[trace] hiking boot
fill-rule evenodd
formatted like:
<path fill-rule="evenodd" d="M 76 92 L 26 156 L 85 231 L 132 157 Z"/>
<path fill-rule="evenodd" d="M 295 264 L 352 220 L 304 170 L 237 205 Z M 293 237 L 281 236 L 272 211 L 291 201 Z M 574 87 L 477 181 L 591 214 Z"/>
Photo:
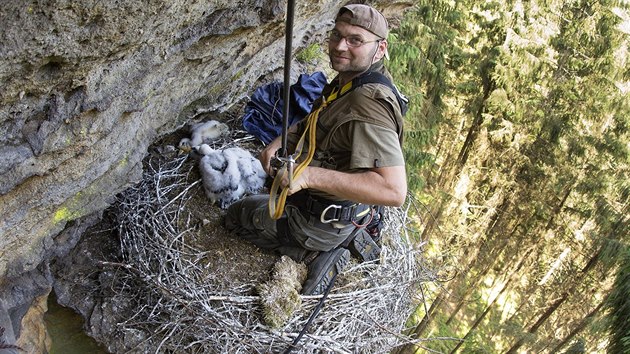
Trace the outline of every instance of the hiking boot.
<path fill-rule="evenodd" d="M 350 241 L 347 247 L 351 252 L 353 256 L 357 258 L 362 262 L 377 262 L 380 258 L 381 249 L 379 246 L 370 235 L 367 231 L 363 230 L 359 230 L 355 235 Z"/>
<path fill-rule="evenodd" d="M 279 247 L 275 250 L 281 255 L 285 255 L 293 259 L 297 263 L 304 263 L 308 265 L 311 262 L 316 258 L 319 253 L 318 251 L 313 251 L 307 250 L 303 248 L 297 247 L 285 246 L 283 247 Z"/>
<path fill-rule="evenodd" d="M 350 259 L 350 250 L 343 248 L 339 248 L 325 252 L 320 252 L 316 258 L 308 265 L 308 277 L 303 286 L 302 290 L 302 294 L 307 295 L 319 295 L 324 293 L 337 274 L 341 273 L 341 272 Z"/>

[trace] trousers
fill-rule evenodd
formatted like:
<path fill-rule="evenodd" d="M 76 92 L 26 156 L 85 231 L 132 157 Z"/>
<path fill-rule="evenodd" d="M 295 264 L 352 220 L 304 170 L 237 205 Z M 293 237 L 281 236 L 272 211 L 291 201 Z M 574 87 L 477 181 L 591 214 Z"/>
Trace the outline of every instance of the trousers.
<path fill-rule="evenodd" d="M 318 217 L 300 210 L 297 206 L 287 203 L 283 214 L 286 230 L 278 231 L 278 221 L 270 218 L 268 205 L 269 195 L 252 195 L 240 200 L 230 206 L 227 211 L 225 219 L 226 228 L 240 237 L 263 249 L 271 250 L 290 257 L 299 262 L 311 251 L 328 251 L 340 245 L 356 227 L 350 223 L 346 226 L 340 227 L 321 223 Z M 283 235 L 284 231 L 289 235 Z"/>

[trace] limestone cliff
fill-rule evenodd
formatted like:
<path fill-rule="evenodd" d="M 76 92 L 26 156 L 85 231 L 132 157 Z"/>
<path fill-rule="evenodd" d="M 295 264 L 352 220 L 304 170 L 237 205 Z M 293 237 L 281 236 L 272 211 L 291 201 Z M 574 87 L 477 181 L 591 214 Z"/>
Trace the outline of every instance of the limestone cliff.
<path fill-rule="evenodd" d="M 154 141 L 196 119 L 203 113 L 225 111 L 251 93 L 261 80 L 279 72 L 283 66 L 285 2 L 277 0 L 201 1 L 131 0 L 127 1 L 7 0 L 0 7 L 0 255 L 0 326 L 19 337 L 21 320 L 37 297 L 49 293 L 52 280 L 47 261 L 70 251 L 87 227 L 95 223 L 114 195 L 139 179 L 148 146 Z M 297 2 L 293 44 L 295 51 L 322 37 L 342 2 L 331 0 Z M 380 5 L 390 6 L 392 2 L 383 1 Z"/>

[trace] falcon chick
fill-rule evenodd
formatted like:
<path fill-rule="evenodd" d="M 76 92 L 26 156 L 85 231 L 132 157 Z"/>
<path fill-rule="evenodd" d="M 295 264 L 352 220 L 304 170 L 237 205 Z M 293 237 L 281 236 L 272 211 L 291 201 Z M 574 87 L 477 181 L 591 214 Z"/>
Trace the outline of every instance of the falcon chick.
<path fill-rule="evenodd" d="M 221 150 L 215 150 L 206 144 L 202 144 L 195 150 L 203 156 L 199 162 L 199 167 L 201 172 L 203 185 L 206 195 L 213 203 L 218 202 L 221 208 L 225 209 L 230 205 L 240 199 L 246 194 L 251 194 L 259 192 L 262 188 L 265 182 L 266 174 L 259 160 L 253 157 L 250 152 L 239 147 L 234 147 Z"/>
<path fill-rule="evenodd" d="M 191 128 L 191 139 L 187 138 L 181 139 L 178 146 L 181 151 L 189 152 L 194 148 L 200 146 L 201 144 L 213 142 L 219 138 L 228 134 L 229 132 L 229 127 L 225 124 L 212 119 L 211 121 L 196 123 Z"/>

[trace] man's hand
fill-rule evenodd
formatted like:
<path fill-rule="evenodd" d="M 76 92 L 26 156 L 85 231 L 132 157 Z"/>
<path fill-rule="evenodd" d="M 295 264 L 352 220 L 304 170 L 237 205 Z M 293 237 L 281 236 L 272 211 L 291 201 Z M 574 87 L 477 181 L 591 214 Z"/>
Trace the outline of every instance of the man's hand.
<path fill-rule="evenodd" d="M 312 167 L 307 166 L 302 172 L 298 178 L 293 179 L 289 190 L 287 195 L 291 195 L 298 192 L 303 189 L 309 189 L 308 181 L 308 177 L 311 170 L 312 172 Z M 288 177 L 285 177 L 282 182 L 283 188 L 289 184 Z"/>
<path fill-rule="evenodd" d="M 263 168 L 268 175 L 273 177 L 275 175 L 275 171 L 271 167 L 271 161 L 274 157 L 276 153 L 280 148 L 282 143 L 280 136 L 272 141 L 269 145 L 262 150 L 259 156 L 259 160 Z"/>

